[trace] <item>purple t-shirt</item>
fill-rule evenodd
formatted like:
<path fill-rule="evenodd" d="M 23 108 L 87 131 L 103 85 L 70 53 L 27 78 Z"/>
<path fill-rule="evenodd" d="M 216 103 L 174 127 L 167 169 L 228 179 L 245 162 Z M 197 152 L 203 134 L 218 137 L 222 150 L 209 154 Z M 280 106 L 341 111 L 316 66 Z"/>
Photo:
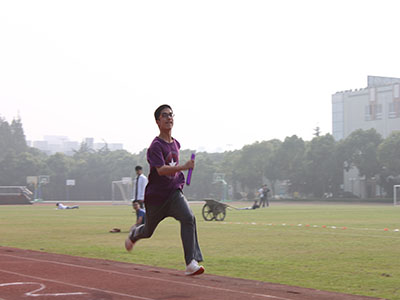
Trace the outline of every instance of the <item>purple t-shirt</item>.
<path fill-rule="evenodd" d="M 178 141 L 174 139 L 172 143 L 168 143 L 159 137 L 155 137 L 147 152 L 147 159 L 150 166 L 150 172 L 148 178 L 148 183 L 145 192 L 145 200 L 146 204 L 159 205 L 166 201 L 173 192 L 179 189 L 183 189 L 185 178 L 183 172 L 178 172 L 171 176 L 164 175 L 163 177 L 159 175 L 156 168 L 166 165 L 174 166 L 179 164 L 179 153 L 180 145 Z"/>

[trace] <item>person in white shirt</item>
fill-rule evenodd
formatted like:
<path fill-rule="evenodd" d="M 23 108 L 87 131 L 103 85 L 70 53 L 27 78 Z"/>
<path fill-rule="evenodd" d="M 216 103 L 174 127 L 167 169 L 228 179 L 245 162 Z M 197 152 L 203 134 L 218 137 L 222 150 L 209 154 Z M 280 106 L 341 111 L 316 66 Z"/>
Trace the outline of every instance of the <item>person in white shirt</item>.
<path fill-rule="evenodd" d="M 141 208 L 144 208 L 144 197 L 146 185 L 147 185 L 148 181 L 147 177 L 143 174 L 143 171 L 141 166 L 136 166 L 135 169 L 137 176 L 135 180 L 133 185 L 134 187 L 133 192 L 134 200 L 139 202 Z"/>
<path fill-rule="evenodd" d="M 57 205 L 56 203 L 57 209 L 78 209 L 79 207 L 78 205 L 72 206 L 66 206 L 61 203 L 57 203 Z"/>
<path fill-rule="evenodd" d="M 144 211 L 144 199 L 145 189 L 148 182 L 148 180 L 146 176 L 142 174 L 142 167 L 138 165 L 135 169 L 137 176 L 134 180 L 133 183 L 133 196 L 132 203 L 135 210 L 136 211 L 135 207 L 135 203 L 139 203 L 140 211 Z M 121 228 L 113 228 L 113 229 L 109 231 L 112 233 L 116 233 L 121 232 Z"/>
<path fill-rule="evenodd" d="M 259 207 L 265 207 L 265 206 L 269 207 L 268 194 L 270 191 L 265 183 L 260 190 L 259 188 L 258 194 L 259 192 L 260 202 Z"/>
<path fill-rule="evenodd" d="M 259 207 L 261 207 L 262 201 L 263 203 L 264 192 L 262 187 L 258 190 L 258 194 L 260 201 Z"/>

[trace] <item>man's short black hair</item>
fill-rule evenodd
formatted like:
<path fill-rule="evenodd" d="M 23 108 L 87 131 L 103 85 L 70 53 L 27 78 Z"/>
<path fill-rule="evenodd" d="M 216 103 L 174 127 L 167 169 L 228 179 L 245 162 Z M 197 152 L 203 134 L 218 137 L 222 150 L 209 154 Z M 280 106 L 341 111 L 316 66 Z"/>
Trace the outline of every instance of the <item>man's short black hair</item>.
<path fill-rule="evenodd" d="M 156 110 L 154 114 L 155 120 L 159 120 L 161 113 L 161 111 L 165 109 L 166 108 L 168 108 L 172 110 L 171 106 L 167 105 L 168 104 L 164 104 L 160 106 L 156 109 Z"/>
<path fill-rule="evenodd" d="M 135 167 L 135 171 L 142 170 L 142 167 L 139 165 Z"/>

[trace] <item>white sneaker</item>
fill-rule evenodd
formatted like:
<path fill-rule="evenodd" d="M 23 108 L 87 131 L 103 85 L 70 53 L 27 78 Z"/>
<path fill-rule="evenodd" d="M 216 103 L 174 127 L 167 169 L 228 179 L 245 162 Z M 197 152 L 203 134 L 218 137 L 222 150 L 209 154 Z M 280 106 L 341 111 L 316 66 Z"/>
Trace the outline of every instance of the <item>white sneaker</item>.
<path fill-rule="evenodd" d="M 197 261 L 193 259 L 189 265 L 188 264 L 185 271 L 185 275 L 190 276 L 198 275 L 202 274 L 205 270 L 203 266 L 200 266 Z"/>

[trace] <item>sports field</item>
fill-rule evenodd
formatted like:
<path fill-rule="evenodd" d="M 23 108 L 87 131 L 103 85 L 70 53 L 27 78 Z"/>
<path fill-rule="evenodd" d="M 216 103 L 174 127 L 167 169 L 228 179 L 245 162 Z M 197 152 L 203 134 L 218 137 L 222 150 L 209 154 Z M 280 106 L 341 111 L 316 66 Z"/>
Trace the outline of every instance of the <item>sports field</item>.
<path fill-rule="evenodd" d="M 339 205 L 277 204 L 273 203 L 272 207 L 258 210 L 228 210 L 225 222 L 205 222 L 201 215 L 202 204 L 191 204 L 197 218 L 199 239 L 205 260 L 204 265 L 208 274 L 222 275 L 332 291 L 391 299 L 400 299 L 400 231 L 400 208 L 387 205 Z M 134 217 L 130 206 L 116 205 L 81 205 L 80 210 L 56 210 L 54 205 L 36 205 L 30 206 L 0 206 L 0 245 L 5 246 L 78 256 L 106 259 L 184 270 L 183 255 L 179 232 L 179 223 L 172 219 L 168 219 L 162 222 L 151 239 L 138 242 L 132 253 L 127 253 L 123 247 L 123 242 Z M 123 229 L 123 233 L 108 233 L 115 226 Z M 250 203 L 236 203 L 235 206 L 248 206 Z"/>

